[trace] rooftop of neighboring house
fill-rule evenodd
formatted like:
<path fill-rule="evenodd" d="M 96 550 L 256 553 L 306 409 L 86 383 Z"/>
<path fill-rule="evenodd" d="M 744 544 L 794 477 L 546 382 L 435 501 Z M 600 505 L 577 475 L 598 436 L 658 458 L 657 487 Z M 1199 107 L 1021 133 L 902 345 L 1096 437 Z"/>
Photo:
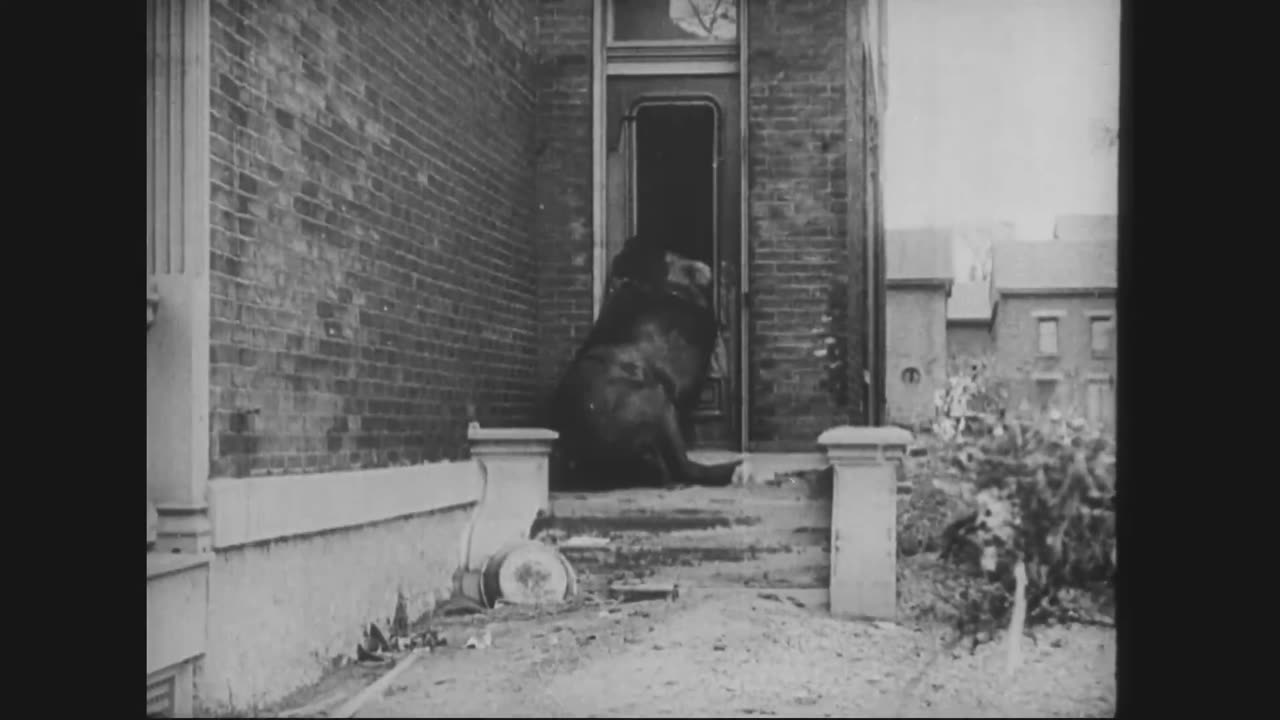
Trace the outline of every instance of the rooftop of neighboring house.
<path fill-rule="evenodd" d="M 1117 287 L 1116 246 L 1115 241 L 1095 241 L 1063 242 L 1057 240 L 1046 242 L 1005 242 L 994 245 L 992 271 L 994 288 L 998 292 L 1023 292 L 1075 290 L 1113 290 Z"/>
<path fill-rule="evenodd" d="M 947 321 L 954 322 L 990 321 L 992 317 L 991 287 L 989 283 L 984 281 L 977 282 L 957 282 L 953 285 L 951 294 L 947 303 Z"/>
<path fill-rule="evenodd" d="M 890 283 L 935 281 L 941 283 L 950 283 L 953 277 L 951 250 L 951 235 L 949 230 L 938 228 L 908 228 L 887 231 L 885 240 L 886 280 Z"/>
<path fill-rule="evenodd" d="M 1116 215 L 1092 214 L 1069 214 L 1058 216 L 1055 221 L 1054 236 L 1055 240 L 1070 242 L 1116 241 L 1118 237 L 1118 220 Z"/>

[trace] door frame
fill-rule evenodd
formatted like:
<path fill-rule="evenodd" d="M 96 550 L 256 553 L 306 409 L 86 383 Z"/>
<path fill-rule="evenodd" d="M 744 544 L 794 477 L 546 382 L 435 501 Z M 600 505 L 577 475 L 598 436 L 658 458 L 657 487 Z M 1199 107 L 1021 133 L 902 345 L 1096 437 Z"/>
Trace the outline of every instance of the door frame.
<path fill-rule="evenodd" d="M 713 140 L 717 162 L 723 150 L 720 123 L 723 111 L 714 98 L 699 92 L 689 93 L 674 92 L 669 94 L 648 96 L 638 100 L 624 110 L 625 115 L 636 115 L 644 106 L 701 106 L 711 108 L 715 118 Z M 635 212 L 638 205 L 638 167 L 636 163 L 638 149 L 634 123 L 625 131 L 629 149 L 627 197 L 628 209 L 627 215 L 628 223 L 623 240 L 637 232 L 638 217 Z M 713 262 L 718 263 L 721 255 L 721 246 L 719 241 L 720 215 L 721 208 L 719 192 L 721 183 L 718 174 L 712 172 L 712 194 L 714 203 L 712 217 L 712 232 L 715 242 Z M 606 264 L 609 250 L 607 236 L 604 243 Z"/>
<path fill-rule="evenodd" d="M 738 102 L 740 167 L 739 172 L 739 286 L 740 300 L 737 332 L 739 336 L 738 383 L 739 445 L 743 453 L 749 451 L 750 423 L 750 292 L 749 279 L 750 257 L 748 130 L 749 82 L 747 55 L 749 2 L 738 2 L 738 42 L 736 48 L 731 44 L 695 44 L 660 42 L 607 43 L 607 0 L 593 0 L 592 47 L 592 235 L 593 239 L 592 318 L 597 317 L 603 304 L 608 260 L 606 191 L 607 187 L 606 81 L 609 76 L 655 76 L 737 75 L 739 82 Z"/>

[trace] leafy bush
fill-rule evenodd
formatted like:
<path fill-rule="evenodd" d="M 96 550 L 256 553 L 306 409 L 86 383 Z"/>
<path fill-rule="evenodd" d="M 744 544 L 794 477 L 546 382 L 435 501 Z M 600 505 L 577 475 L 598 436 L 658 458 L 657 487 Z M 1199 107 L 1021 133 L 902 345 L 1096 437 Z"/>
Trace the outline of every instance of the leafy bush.
<path fill-rule="evenodd" d="M 942 541 L 944 556 L 960 563 L 985 580 L 965 601 L 960 624 L 968 630 L 1006 620 L 1014 587 L 1013 568 L 1020 559 L 1025 564 L 1027 576 L 1027 624 L 1083 619 L 1080 590 L 1106 594 L 1116 569 L 1114 496 L 1115 484 L 1114 439 L 1082 422 L 1053 412 L 1036 419 L 1008 418 L 995 422 L 978 437 L 957 439 L 942 450 L 971 489 L 974 511 L 949 526 Z"/>
<path fill-rule="evenodd" d="M 940 540 L 946 527 L 957 517 L 970 511 L 972 506 L 954 482 L 948 482 L 951 473 L 931 447 L 937 442 L 929 433 L 919 433 L 915 439 L 925 452 L 924 456 L 911 458 L 906 461 L 904 484 L 909 485 L 909 493 L 899 498 L 897 509 L 897 543 L 899 557 L 912 557 L 922 552 L 935 553 L 941 549 Z"/>
<path fill-rule="evenodd" d="M 953 356 L 949 361 L 949 375 L 945 386 L 934 393 L 935 416 L 931 430 L 941 439 L 950 440 L 967 433 L 980 431 L 983 425 L 988 425 L 1003 414 L 1007 404 L 1008 392 L 1005 382 L 992 377 L 993 360 L 986 356 Z"/>
<path fill-rule="evenodd" d="M 953 377 L 938 397 L 931 456 L 917 478 L 914 495 L 899 514 L 901 549 L 941 549 L 940 557 L 963 570 L 968 579 L 943 588 L 961 632 L 977 641 L 985 629 L 989 635 L 1009 621 L 1015 587 L 1014 569 L 1021 560 L 1026 572 L 1026 627 L 1052 622 L 1097 620 L 1097 607 L 1109 604 L 1116 565 L 1114 496 L 1116 481 L 1113 436 L 1076 418 L 1054 411 L 1034 416 L 1006 411 L 1004 384 L 990 379 L 989 364 L 969 361 L 963 372 Z M 951 510 L 946 526 L 932 542 L 920 540 L 921 532 L 937 532 L 939 510 Z"/>

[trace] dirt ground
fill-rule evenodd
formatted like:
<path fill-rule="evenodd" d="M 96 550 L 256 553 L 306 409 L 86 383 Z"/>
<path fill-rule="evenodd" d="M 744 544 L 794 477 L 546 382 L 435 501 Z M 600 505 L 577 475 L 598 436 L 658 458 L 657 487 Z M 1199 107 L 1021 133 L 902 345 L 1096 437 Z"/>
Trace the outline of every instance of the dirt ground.
<path fill-rule="evenodd" d="M 384 697 L 363 706 L 359 717 L 695 716 L 716 717 L 757 715 L 859 717 L 1104 717 L 1114 714 L 1114 632 L 1094 627 L 1050 628 L 1025 641 L 1023 667 L 1008 681 L 1004 681 L 1002 644 L 987 644 L 971 656 L 966 648 L 943 652 L 941 628 L 851 622 L 831 618 L 813 590 L 762 591 L 714 588 L 687 592 L 674 602 L 648 601 L 605 608 L 588 607 L 550 618 L 489 622 L 479 616 L 441 626 L 450 644 L 421 659 L 395 680 Z M 489 628 L 493 645 L 484 649 L 464 649 L 467 638 L 481 633 Z"/>
<path fill-rule="evenodd" d="M 672 492 L 634 491 L 553 498 L 554 534 L 609 538 L 605 552 L 565 553 L 577 570 L 582 593 L 574 602 L 557 609 L 501 607 L 482 614 L 420 619 L 418 630 L 430 625 L 448 644 L 419 659 L 357 713 L 361 717 L 707 716 L 1104 717 L 1115 714 L 1115 630 L 1092 626 L 1050 627 L 1023 641 L 1024 663 L 1011 679 L 1004 676 L 1003 636 L 970 654 L 968 646 L 950 647 L 951 630 L 933 615 L 943 570 L 931 552 L 900 558 L 898 585 L 900 625 L 837 620 L 828 614 L 830 496 L 795 483 L 746 488 L 696 489 Z M 346 667 L 283 704 L 292 707 L 351 697 L 390 668 Z M 679 599 L 621 603 L 604 601 L 610 581 L 679 582 Z M 487 628 L 493 645 L 482 649 L 464 648 L 469 637 L 482 637 Z M 928 485 L 922 476 L 915 493 Z"/>

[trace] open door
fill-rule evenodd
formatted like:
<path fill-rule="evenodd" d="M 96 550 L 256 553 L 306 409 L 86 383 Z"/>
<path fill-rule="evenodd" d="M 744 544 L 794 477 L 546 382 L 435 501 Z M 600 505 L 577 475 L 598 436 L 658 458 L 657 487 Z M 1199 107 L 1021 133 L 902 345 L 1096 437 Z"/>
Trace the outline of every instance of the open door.
<path fill-rule="evenodd" d="M 722 330 L 722 346 L 718 366 L 723 370 L 710 376 L 695 417 L 694 444 L 695 449 L 740 450 L 740 397 L 742 342 L 740 329 L 741 287 L 740 178 L 739 81 L 736 76 L 698 76 L 690 77 L 610 77 L 607 84 L 607 178 L 606 221 L 609 262 L 629 236 L 638 234 L 681 254 L 706 262 L 712 268 L 715 288 L 715 307 Z"/>

